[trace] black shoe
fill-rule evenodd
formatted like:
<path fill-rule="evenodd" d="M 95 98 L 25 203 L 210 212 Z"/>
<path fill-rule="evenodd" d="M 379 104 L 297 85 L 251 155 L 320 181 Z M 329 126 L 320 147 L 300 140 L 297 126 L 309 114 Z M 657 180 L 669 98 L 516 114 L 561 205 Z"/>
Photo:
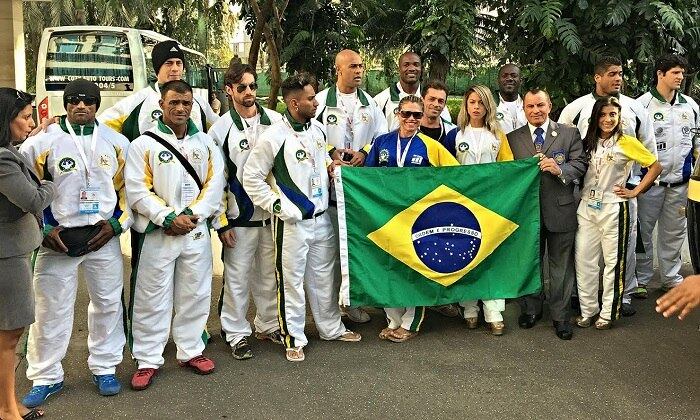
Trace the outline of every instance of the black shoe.
<path fill-rule="evenodd" d="M 634 316 L 632 315 L 636 314 L 636 310 L 632 305 L 631 303 L 622 303 L 621 309 L 620 312 L 621 315 L 627 317 Z"/>
<path fill-rule="evenodd" d="M 560 339 L 565 340 L 571 340 L 573 334 L 573 330 L 571 324 L 567 321 L 553 321 L 553 325 L 555 329 L 556 334 Z"/>
<path fill-rule="evenodd" d="M 232 354 L 235 359 L 239 360 L 243 360 L 248 359 L 253 357 L 252 351 L 248 343 L 246 338 L 243 338 L 237 343 L 233 346 L 232 350 Z"/>
<path fill-rule="evenodd" d="M 518 321 L 519 327 L 525 329 L 529 329 L 533 327 L 536 323 L 538 321 L 542 318 L 542 311 L 537 314 L 528 314 L 524 313 L 519 316 Z"/>

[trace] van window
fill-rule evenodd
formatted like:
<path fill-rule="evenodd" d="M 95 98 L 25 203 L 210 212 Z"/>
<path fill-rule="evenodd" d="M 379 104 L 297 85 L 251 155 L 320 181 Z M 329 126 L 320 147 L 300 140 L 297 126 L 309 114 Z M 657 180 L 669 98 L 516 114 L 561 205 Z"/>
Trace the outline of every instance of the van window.
<path fill-rule="evenodd" d="M 205 57 L 184 50 L 187 66 L 184 75 L 184 80 L 195 89 L 208 89 L 208 82 L 206 62 Z M 146 60 L 146 67 L 148 75 L 148 83 L 154 83 L 157 79 L 153 66 L 151 57 L 153 48 L 159 41 L 149 37 L 142 35 L 142 42 Z"/>
<path fill-rule="evenodd" d="M 101 90 L 122 91 L 132 91 L 134 87 L 134 76 L 127 35 L 113 32 L 103 33 L 96 31 L 83 31 L 66 34 L 56 33 L 51 35 L 48 44 L 45 68 L 45 91 L 62 91 L 69 82 L 78 78 L 82 78 L 95 82 Z"/>

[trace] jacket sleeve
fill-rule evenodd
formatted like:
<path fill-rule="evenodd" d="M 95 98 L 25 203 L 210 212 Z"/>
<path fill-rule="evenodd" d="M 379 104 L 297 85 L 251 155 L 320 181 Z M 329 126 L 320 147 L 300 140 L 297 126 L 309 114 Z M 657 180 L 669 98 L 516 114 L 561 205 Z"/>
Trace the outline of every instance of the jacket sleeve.
<path fill-rule="evenodd" d="M 260 139 L 251 152 L 245 164 L 243 174 L 243 186 L 254 204 L 258 206 L 272 214 L 279 215 L 280 211 L 274 212 L 274 206 L 276 202 L 280 201 L 280 196 L 271 187 L 266 180 L 273 166 L 274 158 L 274 152 L 271 141 L 268 138 Z"/>
<path fill-rule="evenodd" d="M 446 136 L 442 140 L 441 144 L 456 158 L 456 137 L 459 130 L 458 126 L 448 132 Z"/>
<path fill-rule="evenodd" d="M 214 214 L 212 218 L 212 226 L 215 230 L 220 231 L 227 230 L 229 227 L 227 215 L 228 197 L 228 177 L 230 176 L 223 149 L 223 140 L 216 130 L 211 130 L 209 133 L 216 144 L 216 148 L 222 159 L 223 164 L 224 186 L 222 190 L 222 196 L 219 207 Z"/>
<path fill-rule="evenodd" d="M 113 215 L 108 221 L 112 227 L 117 236 L 129 228 L 133 222 L 133 217 L 131 209 L 127 203 L 126 188 L 124 177 L 125 168 L 128 149 L 129 145 L 128 141 L 124 137 L 124 141 L 119 145 L 114 145 L 118 163 L 117 170 L 113 178 L 113 183 L 114 189 L 117 195 L 117 203 L 114 210 Z"/>
<path fill-rule="evenodd" d="M 209 155 L 208 161 L 206 178 L 203 183 L 203 187 L 196 198 L 189 207 L 194 214 L 203 218 L 208 218 L 215 215 L 220 208 L 225 184 L 224 175 L 224 165 L 222 155 L 220 150 L 215 144 L 213 139 L 207 135 L 206 138 Z"/>
<path fill-rule="evenodd" d="M 578 112 L 580 112 L 579 108 L 576 103 L 576 100 L 566 106 L 562 111 L 559 117 L 557 123 L 567 125 L 571 127 L 575 127 L 574 121 Z"/>
<path fill-rule="evenodd" d="M 169 226 L 175 216 L 175 209 L 167 205 L 165 201 L 154 192 L 153 181 L 153 176 L 150 159 L 150 154 L 146 147 L 145 143 L 136 139 L 130 146 L 129 152 L 127 156 L 125 170 L 125 181 L 127 200 L 128 204 L 133 210 L 149 219 L 150 221 L 159 226 Z"/>
<path fill-rule="evenodd" d="M 497 155 L 496 161 L 510 161 L 514 160 L 514 156 L 509 144 L 508 139 L 507 141 L 506 135 L 501 132 L 499 136 L 500 142 L 500 146 L 499 151 Z"/>
<path fill-rule="evenodd" d="M 639 127 L 636 134 L 637 139 L 652 153 L 656 156 L 657 154 L 657 150 L 654 127 L 653 126 L 653 120 L 647 111 L 640 103 L 635 101 L 637 108 L 636 113 L 639 120 Z"/>
<path fill-rule="evenodd" d="M 572 136 L 570 147 L 569 145 L 568 159 L 564 164 L 559 165 L 562 173 L 559 177 L 566 184 L 583 176 L 587 170 L 588 164 L 586 155 L 583 150 L 583 145 L 579 131 L 575 128 L 570 128 Z"/>
<path fill-rule="evenodd" d="M 32 181 L 28 179 L 22 170 L 19 162 L 15 161 L 11 156 L 2 156 L 10 152 L 4 152 L 0 154 L 0 194 L 4 195 L 13 204 L 27 213 L 40 214 L 45 208 L 49 206 L 55 194 L 55 187 L 52 182 L 44 181 L 38 186 Z"/>

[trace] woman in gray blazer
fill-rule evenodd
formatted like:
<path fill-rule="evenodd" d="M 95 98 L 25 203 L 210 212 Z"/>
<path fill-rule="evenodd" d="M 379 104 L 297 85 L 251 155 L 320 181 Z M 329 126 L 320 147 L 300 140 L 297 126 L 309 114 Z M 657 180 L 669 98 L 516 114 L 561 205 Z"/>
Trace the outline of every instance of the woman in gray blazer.
<path fill-rule="evenodd" d="M 32 116 L 32 95 L 10 88 L 0 88 L 0 419 L 35 419 L 43 415 L 43 411 L 27 409 L 17 403 L 15 395 L 14 360 L 16 347 L 25 327 L 34 322 L 34 307 L 30 253 L 42 243 L 41 220 L 42 211 L 51 203 L 55 190 L 53 183 L 40 181 L 32 169 L 32 165 L 19 154 L 13 145 L 23 141 L 35 126 Z"/>

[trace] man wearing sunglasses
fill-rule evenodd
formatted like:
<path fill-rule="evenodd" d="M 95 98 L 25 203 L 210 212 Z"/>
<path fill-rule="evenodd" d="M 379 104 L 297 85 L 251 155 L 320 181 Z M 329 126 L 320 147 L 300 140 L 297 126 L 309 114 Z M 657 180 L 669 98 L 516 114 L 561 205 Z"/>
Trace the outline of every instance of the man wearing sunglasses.
<path fill-rule="evenodd" d="M 63 99 L 67 114 L 47 130 L 26 140 L 19 151 L 34 163 L 40 178 L 53 180 L 57 187 L 56 197 L 44 212 L 44 240 L 37 254 L 34 273 L 34 286 L 36 297 L 36 321 L 29 330 L 27 378 L 33 381 L 33 387 L 23 400 L 26 406 L 34 407 L 43 403 L 46 398 L 62 389 L 64 377 L 61 361 L 66 354 L 71 334 L 79 267 L 83 270 L 90 299 L 88 314 L 88 364 L 100 395 L 116 395 L 122 387 L 115 376 L 115 368 L 121 362 L 125 340 L 122 309 L 123 263 L 118 236 L 132 224 L 131 212 L 126 204 L 123 172 L 129 141 L 105 125 L 96 123 L 95 115 L 100 103 L 100 90 L 95 84 L 83 79 L 76 79 L 66 86 Z"/>
<path fill-rule="evenodd" d="M 342 50 L 336 55 L 335 64 L 337 79 L 336 84 L 318 93 L 316 98 L 320 105 L 316 112 L 316 119 L 322 123 L 326 130 L 330 156 L 334 160 L 342 160 L 353 166 L 362 166 L 374 138 L 387 132 L 386 119 L 371 97 L 359 87 L 364 76 L 364 65 L 359 54 L 351 50 Z M 369 322 L 371 317 L 359 308 L 343 308 L 343 313 L 352 321 L 360 323 Z M 338 232 L 337 221 L 337 210 L 335 206 L 335 192 L 332 191 L 329 213 L 336 233 Z M 334 278 L 336 283 L 340 285 L 340 271 L 338 259 L 337 261 Z"/>
<path fill-rule="evenodd" d="M 150 129 L 156 127 L 158 119 L 162 114 L 159 102 L 161 98 L 160 89 L 163 84 L 169 81 L 182 79 L 184 71 L 189 67 L 180 44 L 173 40 L 157 43 L 153 48 L 151 58 L 157 81 L 150 85 L 121 100 L 100 115 L 99 120 L 127 137 L 131 141 Z M 211 125 L 218 120 L 218 116 L 211 108 L 207 101 L 199 101 L 195 97 L 190 117 L 197 129 L 206 132 Z"/>
<path fill-rule="evenodd" d="M 211 127 L 210 134 L 220 147 L 224 157 L 227 181 L 225 193 L 225 207 L 220 210 L 223 214 L 215 219 L 213 224 L 223 245 L 224 280 L 219 305 L 222 335 L 232 348 L 232 354 L 235 359 L 241 360 L 254 357 L 247 338 L 252 332 L 250 324 L 246 318 L 251 290 L 255 302 L 256 314 L 254 321 L 256 337 L 261 340 L 270 340 L 281 345 L 277 309 L 277 292 L 274 259 L 274 243 L 270 226 L 270 213 L 254 205 L 242 185 L 243 168 L 260 135 L 272 124 L 283 119 L 279 113 L 263 108 L 256 102 L 257 74 L 252 66 L 233 61 L 224 76 L 226 91 L 234 105 Z"/>

